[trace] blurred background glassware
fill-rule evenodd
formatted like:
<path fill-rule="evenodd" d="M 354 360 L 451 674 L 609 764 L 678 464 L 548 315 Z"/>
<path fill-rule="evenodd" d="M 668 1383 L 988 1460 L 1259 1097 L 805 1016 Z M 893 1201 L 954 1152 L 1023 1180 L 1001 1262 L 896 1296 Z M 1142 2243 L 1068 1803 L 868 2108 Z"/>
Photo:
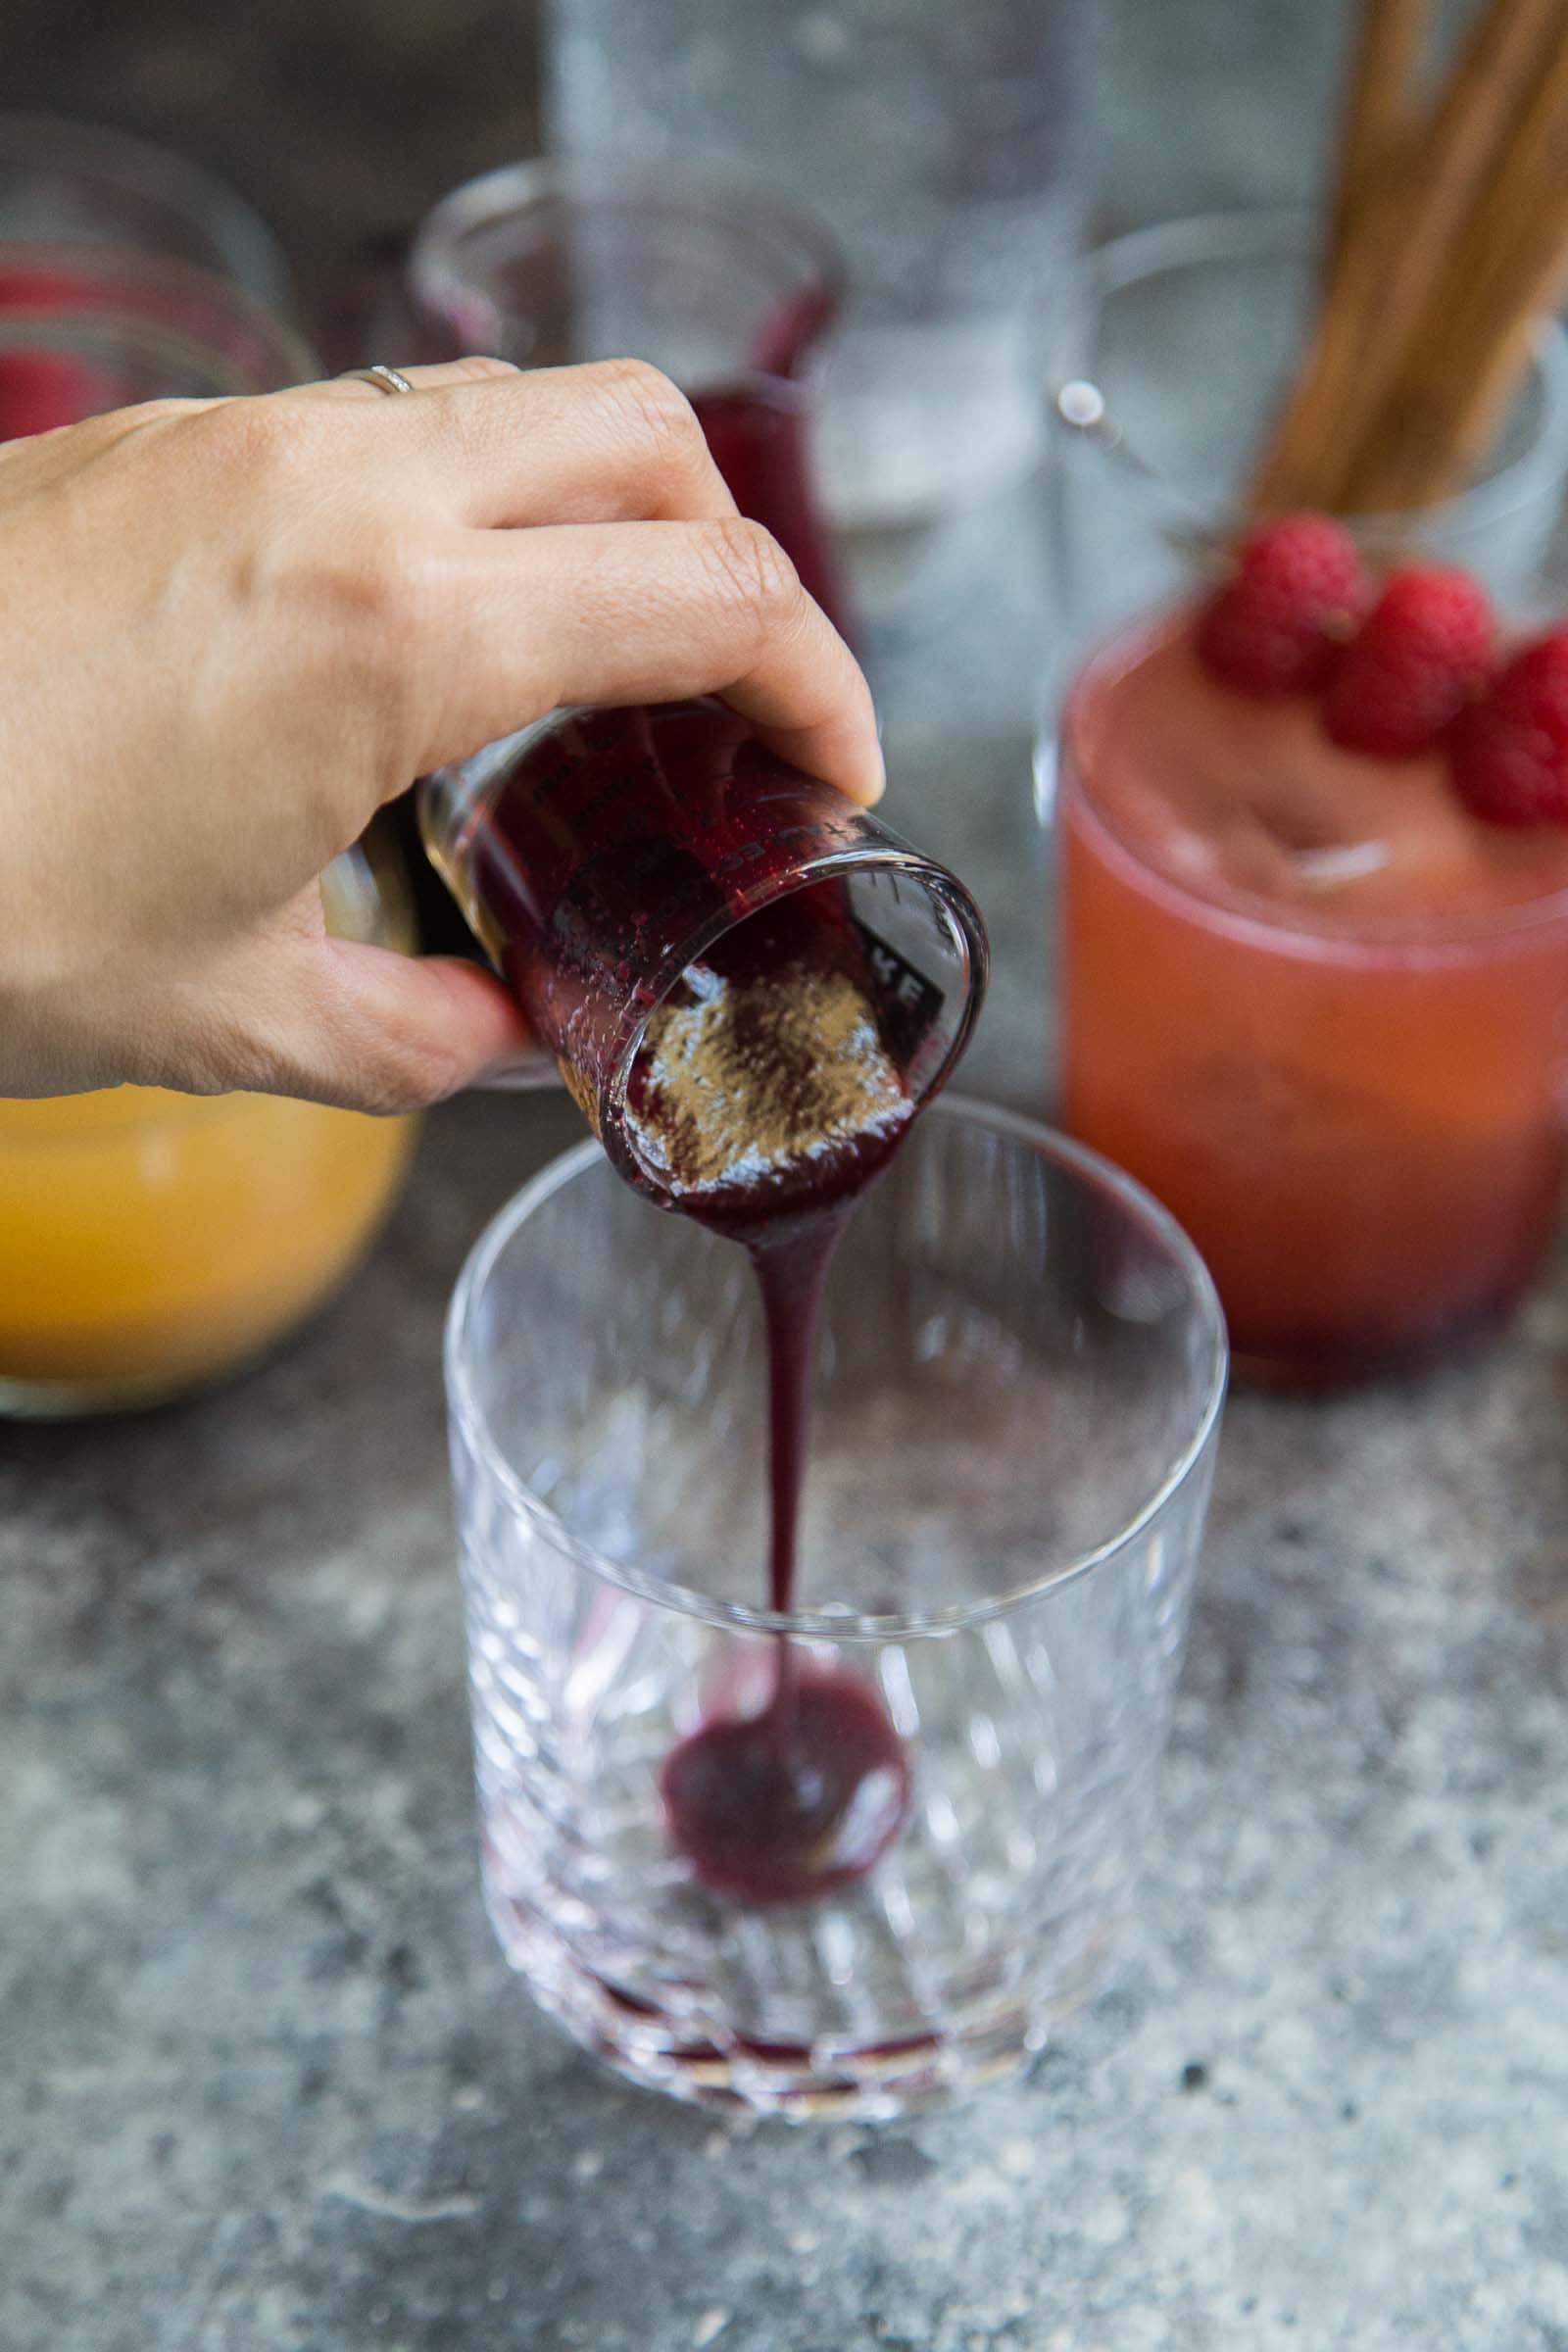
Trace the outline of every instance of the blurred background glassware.
<path fill-rule="evenodd" d="M 543 2005 L 582 2042 L 632 2079 L 686 2099 L 774 2113 L 884 2115 L 1015 2068 L 1104 1978 L 1132 1910 L 1209 1484 L 1226 1367 L 1223 1326 L 1205 1269 L 1169 1217 L 1114 1169 L 1023 1119 L 950 1098 L 933 1104 L 859 1211 L 828 1284 L 806 1510 L 801 1607 L 785 1620 L 756 1607 L 765 1542 L 763 1341 L 742 1254 L 679 1217 L 653 1217 L 591 1145 L 558 1159 L 497 1217 L 468 1260 L 448 1320 L 447 1378 L 469 1644 L 486 1898 L 503 1948 Z M 661 1806 L 660 1766 L 700 1721 L 755 1713 L 766 1702 L 780 1632 L 813 1664 L 874 1685 L 913 1767 L 908 1822 L 865 1880 L 808 1904 L 748 1904 L 704 1891 L 671 1844 Z"/>
<path fill-rule="evenodd" d="M 1311 322 L 1318 290 L 1321 220 L 1305 210 L 1212 214 L 1163 222 L 1115 239 L 1085 258 L 1062 313 L 1050 390 L 1053 438 L 1051 547 L 1061 624 L 1052 677 L 1058 691 L 1088 646 L 1136 615 L 1191 593 L 1231 546 L 1242 520 L 1246 485 Z M 1551 558 L 1568 456 L 1568 340 L 1552 327 L 1542 334 L 1535 367 L 1478 479 L 1462 496 L 1415 515 L 1357 518 L 1355 532 L 1375 561 L 1418 547 L 1424 559 L 1470 567 L 1503 610 L 1523 620 L 1549 612 L 1562 584 Z"/>
<path fill-rule="evenodd" d="M 1306 216 L 1242 215 L 1172 222 L 1117 240 L 1089 261 L 1069 382 L 1057 387 L 1053 549 L 1064 651 L 1045 697 L 1054 707 L 1070 671 L 1094 655 L 1067 693 L 1059 765 L 1052 707 L 1036 763 L 1043 811 L 1056 820 L 1062 1121 L 1165 1199 L 1207 1256 L 1226 1305 L 1239 1369 L 1292 1385 L 1326 1385 L 1422 1359 L 1500 1316 L 1536 1271 L 1559 1221 L 1568 1079 L 1568 863 L 1552 839 L 1506 840 L 1464 814 L 1439 766 L 1359 760 L 1327 743 L 1306 701 L 1256 704 L 1204 678 L 1180 618 L 1212 584 L 1242 519 L 1246 485 L 1311 314 L 1318 226 Z M 1531 374 L 1477 480 L 1459 497 L 1417 514 L 1357 518 L 1353 528 L 1374 564 L 1410 557 L 1466 566 L 1490 591 L 1506 627 L 1528 626 L 1568 602 L 1554 558 L 1568 447 L 1568 340 L 1554 322 L 1542 329 Z"/>
<path fill-rule="evenodd" d="M 126 403 L 166 395 L 201 397 L 274 390 L 320 373 L 315 355 L 289 325 L 235 283 L 200 269 L 128 247 L 32 240 L 0 245 L 0 439 L 22 437 Z"/>
<path fill-rule="evenodd" d="M 184 1098 L 157 1089 L 123 1088 L 56 1099 L 0 1102 L 0 1413 L 58 1417 L 158 1401 L 251 1359 L 308 1314 L 349 1271 L 391 1203 L 416 1126 L 263 1095 Z M 103 247 L 0 247 L 0 432 L 43 428 L 136 400 L 247 393 L 280 387 L 318 372 L 309 349 L 234 285 L 183 266 Z M 329 922 L 341 935 L 406 949 L 413 922 L 396 869 L 371 841 L 335 859 L 322 884 Z M 39 308 L 21 307 L 23 282 L 35 286 Z"/>
<path fill-rule="evenodd" d="M 816 510 L 808 448 L 822 339 L 840 301 L 843 269 L 831 237 L 808 216 L 778 205 L 751 176 L 676 164 L 647 169 L 595 160 L 581 164 L 521 163 L 493 171 L 449 192 L 408 234 L 382 237 L 351 263 L 332 289 L 323 325 L 329 362 L 340 368 L 396 356 L 430 363 L 480 350 L 531 367 L 633 356 L 663 368 L 693 400 L 715 458 L 742 511 L 774 531 L 811 593 L 842 628 L 849 622 L 837 563 Z M 426 948 L 472 954 L 472 939 L 426 864 L 409 804 L 394 812 Z"/>
<path fill-rule="evenodd" d="M 119 246 L 200 267 L 234 281 L 267 308 L 286 310 L 291 278 L 280 246 L 261 219 L 224 184 L 182 156 L 121 132 L 46 114 L 0 112 L 0 242 L 89 243 Z"/>
<path fill-rule="evenodd" d="M 848 255 L 851 295 L 825 391 L 817 450 L 824 504 L 836 526 L 882 528 L 923 521 L 1027 470 L 1041 444 L 1034 366 L 1040 311 L 1072 260 L 1083 219 L 1094 0 L 839 0 L 785 12 L 762 0 L 553 0 L 547 18 L 546 134 L 558 154 L 681 166 L 706 158 L 742 165 L 822 212 Z"/>

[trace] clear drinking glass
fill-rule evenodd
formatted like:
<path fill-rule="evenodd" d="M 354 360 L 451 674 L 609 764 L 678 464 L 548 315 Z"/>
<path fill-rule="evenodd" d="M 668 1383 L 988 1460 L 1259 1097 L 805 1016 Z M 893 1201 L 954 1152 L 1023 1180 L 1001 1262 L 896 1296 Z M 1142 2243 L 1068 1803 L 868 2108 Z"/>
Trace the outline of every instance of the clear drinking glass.
<path fill-rule="evenodd" d="M 290 276 L 279 246 L 260 218 L 229 189 L 184 158 L 125 134 L 42 113 L 0 113 L 0 241 L 107 243 L 193 265 L 229 278 L 265 305 L 281 308 L 288 301 Z"/>
<path fill-rule="evenodd" d="M 1050 680 L 1058 691 L 1088 646 L 1124 622 L 1201 584 L 1235 535 L 1246 482 L 1309 326 L 1319 282 L 1321 221 L 1309 212 L 1268 211 L 1200 216 L 1156 224 L 1111 241 L 1086 259 L 1063 312 L 1050 391 L 1054 454 L 1051 544 L 1062 627 Z M 1469 566 L 1514 617 L 1551 610 L 1551 548 L 1568 462 L 1568 337 L 1555 322 L 1544 324 L 1523 391 L 1472 487 L 1422 514 L 1358 517 L 1354 528 L 1373 559 L 1419 547 L 1425 559 Z"/>
<path fill-rule="evenodd" d="M 1042 805 L 1054 808 L 1056 850 L 1061 1118 L 1070 1131 L 1128 1168 L 1171 1207 L 1206 1256 L 1225 1306 L 1239 1369 L 1272 1384 L 1320 1387 L 1419 1363 L 1496 1322 L 1537 1271 L 1560 1220 L 1568 1088 L 1568 842 L 1552 827 L 1513 835 L 1469 817 L 1449 785 L 1441 753 L 1398 762 L 1355 757 L 1329 744 L 1310 697 L 1260 703 L 1210 681 L 1193 650 L 1193 618 L 1239 525 L 1247 480 L 1307 321 L 1317 267 L 1313 223 L 1303 217 L 1237 216 L 1176 222 L 1119 240 L 1091 261 L 1072 376 L 1055 394 L 1061 445 L 1054 546 L 1072 681 L 1039 763 Z M 1568 452 L 1568 337 L 1545 324 L 1521 395 L 1472 488 L 1435 509 L 1352 520 L 1372 564 L 1414 560 L 1463 564 L 1490 590 L 1506 639 L 1568 605 L 1555 548 Z"/>
<path fill-rule="evenodd" d="M 885 2115 L 1012 2068 L 1102 1981 L 1131 1912 L 1208 1490 L 1225 1375 L 1224 1330 L 1207 1273 L 1182 1233 L 1146 1194 L 1094 1155 L 1007 1113 L 948 1099 L 933 1105 L 858 1211 L 829 1281 L 816 1375 L 816 1431 L 805 1500 L 801 1607 L 787 1619 L 765 1611 L 765 1363 L 750 1270 L 740 1250 L 639 1201 L 591 1144 L 558 1159 L 493 1222 L 465 1268 L 448 1321 L 447 1375 L 469 1644 L 486 1899 L 504 1950 L 544 2007 L 586 2046 L 632 2079 L 688 2100 L 771 2113 Z M 806 1663 L 869 1685 L 906 1746 L 913 1796 L 901 1835 L 860 1882 L 808 1903 L 746 1903 L 703 1890 L 667 1835 L 659 1774 L 671 1749 L 700 1724 L 761 1711 L 786 1640 Z"/>

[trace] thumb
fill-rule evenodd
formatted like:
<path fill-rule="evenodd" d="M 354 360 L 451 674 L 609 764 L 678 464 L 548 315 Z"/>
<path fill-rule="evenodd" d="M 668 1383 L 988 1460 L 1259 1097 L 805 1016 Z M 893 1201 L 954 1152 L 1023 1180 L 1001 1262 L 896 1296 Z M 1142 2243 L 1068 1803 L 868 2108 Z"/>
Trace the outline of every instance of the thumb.
<path fill-rule="evenodd" d="M 433 1104 L 527 1047 L 529 1034 L 514 1002 L 493 974 L 457 958 L 410 956 L 385 949 L 324 937 L 298 943 L 295 953 L 270 957 L 265 993 L 247 1006 L 245 1054 L 251 1064 L 230 1083 L 373 1113 L 404 1113 Z"/>

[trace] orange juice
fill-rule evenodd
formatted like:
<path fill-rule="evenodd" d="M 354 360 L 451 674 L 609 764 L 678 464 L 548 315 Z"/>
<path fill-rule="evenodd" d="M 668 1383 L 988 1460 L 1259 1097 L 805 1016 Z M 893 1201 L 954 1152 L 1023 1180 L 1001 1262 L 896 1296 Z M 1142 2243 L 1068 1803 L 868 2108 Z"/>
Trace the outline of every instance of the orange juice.
<path fill-rule="evenodd" d="M 238 1365 L 259 1352 L 318 1305 L 350 1269 L 388 1207 L 413 1145 L 416 1124 L 251 1093 L 198 1099 L 157 1089 L 124 1087 L 48 1100 L 0 1101 L 0 1412 L 67 1414 L 157 1400 Z M 329 924 L 339 934 L 406 948 L 412 935 L 396 875 L 360 846 L 335 860 L 322 884 Z"/>
<path fill-rule="evenodd" d="M 411 1147 L 413 1124 L 254 1094 L 194 1099 L 148 1089 L 124 1088 L 71 1098 L 0 1103 L 0 1404 L 67 1410 L 150 1399 L 203 1380 L 255 1354 L 314 1307 L 345 1273 L 384 1211 Z"/>
<path fill-rule="evenodd" d="M 1243 1369 L 1294 1383 L 1327 1383 L 1425 1354 L 1502 1312 L 1535 1271 L 1555 1230 L 1563 1177 L 1568 1051 L 1568 830 L 1489 828 L 1459 805 L 1440 759 L 1380 761 L 1335 749 L 1308 702 L 1255 703 L 1211 682 L 1199 667 L 1188 623 L 1179 617 L 1125 636 L 1090 664 L 1068 700 L 1059 795 L 1063 1116 L 1070 1130 L 1129 1169 L 1169 1205 L 1209 1259 Z"/>

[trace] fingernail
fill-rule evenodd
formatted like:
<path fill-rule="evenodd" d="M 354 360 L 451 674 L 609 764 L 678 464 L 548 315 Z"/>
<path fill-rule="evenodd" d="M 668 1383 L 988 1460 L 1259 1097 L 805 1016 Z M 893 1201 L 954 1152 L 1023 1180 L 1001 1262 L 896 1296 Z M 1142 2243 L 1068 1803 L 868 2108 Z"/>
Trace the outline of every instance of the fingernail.
<path fill-rule="evenodd" d="M 560 1083 L 560 1072 L 554 1057 L 541 1049 L 530 1049 L 505 1055 L 478 1072 L 469 1082 L 470 1091 L 530 1091 Z"/>
<path fill-rule="evenodd" d="M 887 770 L 880 738 L 880 725 L 879 721 L 877 739 L 874 746 L 873 757 L 869 771 L 869 787 L 866 799 L 866 806 L 875 806 L 883 796 L 887 783 Z"/>

